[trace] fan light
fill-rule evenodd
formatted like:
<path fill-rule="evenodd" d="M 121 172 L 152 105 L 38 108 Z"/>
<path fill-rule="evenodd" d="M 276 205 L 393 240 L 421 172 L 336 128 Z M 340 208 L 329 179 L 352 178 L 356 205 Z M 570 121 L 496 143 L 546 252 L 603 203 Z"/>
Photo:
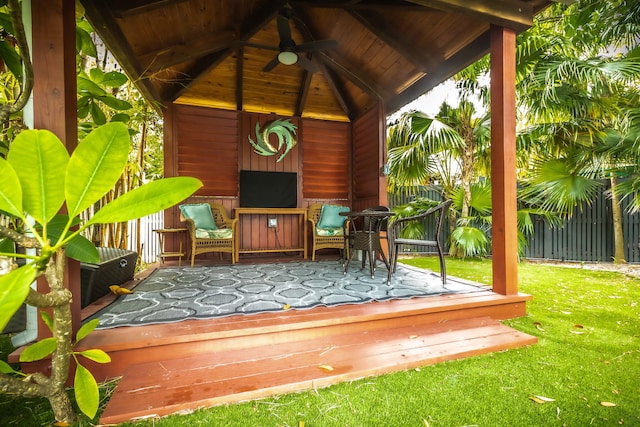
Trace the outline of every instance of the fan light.
<path fill-rule="evenodd" d="M 283 51 L 278 54 L 278 61 L 281 63 L 285 65 L 291 65 L 295 64 L 298 60 L 298 57 L 296 53 L 288 51 Z"/>

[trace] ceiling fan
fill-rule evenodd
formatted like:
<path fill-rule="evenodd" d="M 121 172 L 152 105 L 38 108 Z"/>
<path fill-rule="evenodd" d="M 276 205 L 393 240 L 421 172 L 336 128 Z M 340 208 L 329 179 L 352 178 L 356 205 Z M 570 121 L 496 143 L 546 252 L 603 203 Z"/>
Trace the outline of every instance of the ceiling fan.
<path fill-rule="evenodd" d="M 300 53 L 318 51 L 330 49 L 337 47 L 337 40 L 319 40 L 296 44 L 291 35 L 290 20 L 293 15 L 293 8 L 287 3 L 282 8 L 277 17 L 277 27 L 280 40 L 278 48 L 267 46 L 256 46 L 279 51 L 275 57 L 263 67 L 263 72 L 268 72 L 275 68 L 278 64 L 289 65 L 297 64 L 312 73 L 319 71 L 318 67 L 304 55 L 300 55 Z"/>

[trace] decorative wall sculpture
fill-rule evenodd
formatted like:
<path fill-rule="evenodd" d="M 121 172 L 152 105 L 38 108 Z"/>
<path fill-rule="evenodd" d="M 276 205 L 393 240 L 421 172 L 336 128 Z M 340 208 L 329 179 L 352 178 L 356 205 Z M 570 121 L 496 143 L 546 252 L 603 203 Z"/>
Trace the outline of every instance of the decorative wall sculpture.
<path fill-rule="evenodd" d="M 249 136 L 249 142 L 253 147 L 256 153 L 263 156 L 272 156 L 277 154 L 284 146 L 284 150 L 277 160 L 277 162 L 281 161 L 284 157 L 297 143 L 295 136 L 296 132 L 296 126 L 288 120 L 284 120 L 276 119 L 265 123 L 260 131 L 260 122 L 256 123 L 256 142 Z M 270 134 L 276 135 L 278 139 L 278 146 L 274 147 L 269 141 Z"/>

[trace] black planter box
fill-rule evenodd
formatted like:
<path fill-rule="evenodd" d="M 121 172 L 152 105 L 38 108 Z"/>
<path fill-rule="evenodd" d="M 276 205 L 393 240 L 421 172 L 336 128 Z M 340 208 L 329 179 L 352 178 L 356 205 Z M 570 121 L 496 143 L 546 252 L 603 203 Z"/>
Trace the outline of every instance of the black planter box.
<path fill-rule="evenodd" d="M 109 286 L 114 285 L 120 285 L 132 279 L 134 275 L 138 254 L 132 251 L 116 248 L 99 247 L 100 262 L 97 264 L 81 263 L 81 305 L 83 308 L 110 292 Z"/>

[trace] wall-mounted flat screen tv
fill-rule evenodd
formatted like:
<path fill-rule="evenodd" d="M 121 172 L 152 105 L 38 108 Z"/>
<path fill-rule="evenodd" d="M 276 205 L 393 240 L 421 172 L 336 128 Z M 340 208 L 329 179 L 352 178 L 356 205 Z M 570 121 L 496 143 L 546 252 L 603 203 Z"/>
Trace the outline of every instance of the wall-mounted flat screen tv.
<path fill-rule="evenodd" d="M 297 208 L 297 174 L 294 172 L 272 172 L 241 170 L 239 185 L 240 195 L 239 199 L 240 207 L 267 208 Z"/>

